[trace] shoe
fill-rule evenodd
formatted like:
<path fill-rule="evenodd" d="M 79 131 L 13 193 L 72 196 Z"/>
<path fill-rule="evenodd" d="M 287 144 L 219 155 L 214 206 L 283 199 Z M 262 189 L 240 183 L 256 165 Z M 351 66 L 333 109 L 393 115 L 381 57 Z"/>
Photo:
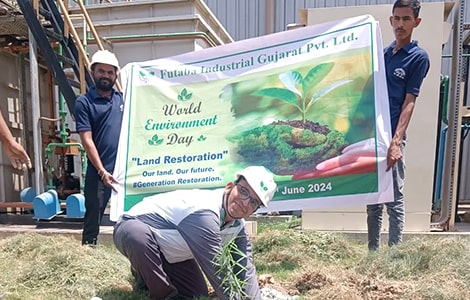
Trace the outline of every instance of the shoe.
<path fill-rule="evenodd" d="M 137 277 L 133 285 L 133 291 L 136 292 L 148 292 L 149 289 L 148 288 L 143 280 L 139 278 L 138 280 Z"/>
<path fill-rule="evenodd" d="M 82 245 L 87 245 L 93 247 L 95 247 L 97 244 L 97 238 L 93 238 L 90 242 L 90 240 L 86 240 L 82 241 Z"/>
<path fill-rule="evenodd" d="M 134 277 L 135 280 L 133 286 L 133 291 L 136 292 L 148 292 L 148 290 L 149 290 L 144 281 L 141 277 L 135 270 L 131 265 L 131 273 Z"/>

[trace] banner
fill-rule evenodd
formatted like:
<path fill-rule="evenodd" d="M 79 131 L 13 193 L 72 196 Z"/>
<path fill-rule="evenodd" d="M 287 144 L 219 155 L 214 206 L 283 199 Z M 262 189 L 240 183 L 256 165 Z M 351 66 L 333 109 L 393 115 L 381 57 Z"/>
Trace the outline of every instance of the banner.
<path fill-rule="evenodd" d="M 358 17 L 292 30 L 163 59 L 128 64 L 120 71 L 124 90 L 125 108 L 114 177 L 119 181 L 111 199 L 111 219 L 115 220 L 145 196 L 177 189 L 210 188 L 221 188 L 234 179 L 235 172 L 249 165 L 262 165 L 273 172 L 279 189 L 267 210 L 278 211 L 387 202 L 393 200 L 392 172 L 385 172 L 387 149 L 391 139 L 387 89 L 384 68 L 382 43 L 377 22 L 369 14 Z"/>

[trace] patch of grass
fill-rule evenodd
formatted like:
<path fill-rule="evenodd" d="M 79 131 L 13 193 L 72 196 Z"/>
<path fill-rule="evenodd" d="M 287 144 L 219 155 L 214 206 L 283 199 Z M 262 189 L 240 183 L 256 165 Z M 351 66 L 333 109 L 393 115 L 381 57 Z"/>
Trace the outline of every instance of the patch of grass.
<path fill-rule="evenodd" d="M 279 224 L 264 225 L 263 231 L 258 234 L 253 242 L 254 260 L 259 275 L 270 274 L 275 281 L 261 284 L 273 287 L 287 294 L 300 296 L 300 299 L 421 299 L 440 300 L 469 299 L 470 281 L 470 238 L 435 236 L 415 238 L 392 248 L 386 246 L 375 252 L 369 252 L 365 243 L 353 240 L 342 234 L 298 230 L 283 222 Z M 95 295 L 105 300 L 128 300 L 147 299 L 146 294 L 132 292 L 132 279 L 128 260 L 110 244 L 102 244 L 95 248 L 80 245 L 79 241 L 71 237 L 56 235 L 20 234 L 0 241 L 0 299 L 7 300 L 89 299 Z"/>
<path fill-rule="evenodd" d="M 95 248 L 80 245 L 79 241 L 71 237 L 55 235 L 21 234 L 0 241 L 0 268 L 0 292 L 6 295 L 1 299 L 88 299 L 94 296 L 105 296 L 110 294 L 114 295 L 106 299 L 140 299 L 139 295 L 131 298 L 131 287 L 130 266 L 126 258 L 119 253 L 114 247 L 102 245 Z"/>
<path fill-rule="evenodd" d="M 286 256 L 294 257 L 299 254 L 303 257 L 309 257 L 320 261 L 331 262 L 340 261 L 344 262 L 350 260 L 354 260 L 359 254 L 363 253 L 362 248 L 357 242 L 351 240 L 346 237 L 339 234 L 326 233 L 311 231 L 277 229 L 268 230 L 258 235 L 254 244 L 254 251 L 258 254 L 269 253 L 272 255 L 279 255 L 278 252 L 285 253 Z"/>
<path fill-rule="evenodd" d="M 392 248 L 384 247 L 379 251 L 369 252 L 366 245 L 336 233 L 323 233 L 312 231 L 288 230 L 267 230 L 258 236 L 254 247 L 256 264 L 261 267 L 259 271 L 271 273 L 274 278 L 282 278 L 282 284 L 291 294 L 300 295 L 308 299 L 440 299 L 444 300 L 459 299 L 470 299 L 467 292 L 470 288 L 470 275 L 467 271 L 470 266 L 470 239 L 466 237 L 449 237 L 435 236 L 415 238 Z M 279 271 L 279 261 L 290 261 L 293 257 L 298 258 L 294 269 L 286 277 L 285 270 Z"/>

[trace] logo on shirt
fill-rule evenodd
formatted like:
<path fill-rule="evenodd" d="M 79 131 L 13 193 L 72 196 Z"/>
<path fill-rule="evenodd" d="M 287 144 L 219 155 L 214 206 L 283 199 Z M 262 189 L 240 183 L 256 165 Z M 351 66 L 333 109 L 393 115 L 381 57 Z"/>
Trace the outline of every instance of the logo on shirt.
<path fill-rule="evenodd" d="M 120 106 L 120 110 L 122 113 L 124 109 L 124 105 L 122 103 Z"/>
<path fill-rule="evenodd" d="M 396 68 L 393 73 L 393 75 L 401 79 L 405 79 L 406 75 L 406 73 L 404 69 L 400 68 Z"/>

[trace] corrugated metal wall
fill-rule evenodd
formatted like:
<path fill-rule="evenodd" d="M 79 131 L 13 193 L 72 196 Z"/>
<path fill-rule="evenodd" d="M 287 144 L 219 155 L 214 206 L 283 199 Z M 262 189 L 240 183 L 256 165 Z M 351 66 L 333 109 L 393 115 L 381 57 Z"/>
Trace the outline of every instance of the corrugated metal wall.
<path fill-rule="evenodd" d="M 230 34 L 234 40 L 240 40 L 265 35 L 266 31 L 266 21 L 267 17 L 266 10 L 267 1 L 263 0 L 205 0 L 203 1 L 205 2 Z"/>
<path fill-rule="evenodd" d="M 235 40 L 240 40 L 263 35 L 270 33 L 268 29 L 272 26 L 275 32 L 283 31 L 289 23 L 299 23 L 298 10 L 306 8 L 317 8 L 347 6 L 373 5 L 382 4 L 393 4 L 395 0 L 288 0 L 204 0 L 204 1 L 214 13 Z M 467 22 L 470 22 L 470 1 L 466 0 L 466 9 L 465 14 Z M 271 6 L 273 7 L 273 25 L 267 25 L 269 19 L 269 15 L 268 11 Z M 432 2 L 452 2 L 454 1 L 432 0 L 422 0 L 421 3 Z"/>
<path fill-rule="evenodd" d="M 347 6 L 376 5 L 392 5 L 396 0 L 291 0 L 287 1 L 283 0 L 203 0 L 214 13 L 235 41 L 265 35 L 274 32 L 278 32 L 286 30 L 288 24 L 296 23 L 300 22 L 298 13 L 299 9 L 310 8 L 317 8 Z M 450 74 L 450 59 L 443 59 L 442 66 L 442 74 Z M 464 15 L 465 17 L 465 23 L 470 23 L 470 1 L 466 0 Z M 450 0 L 422 0 L 421 3 L 434 2 L 455 2 Z M 443 51 L 444 55 L 451 54 L 451 48 L 446 46 Z M 450 19 L 454 19 L 451 14 Z"/>

